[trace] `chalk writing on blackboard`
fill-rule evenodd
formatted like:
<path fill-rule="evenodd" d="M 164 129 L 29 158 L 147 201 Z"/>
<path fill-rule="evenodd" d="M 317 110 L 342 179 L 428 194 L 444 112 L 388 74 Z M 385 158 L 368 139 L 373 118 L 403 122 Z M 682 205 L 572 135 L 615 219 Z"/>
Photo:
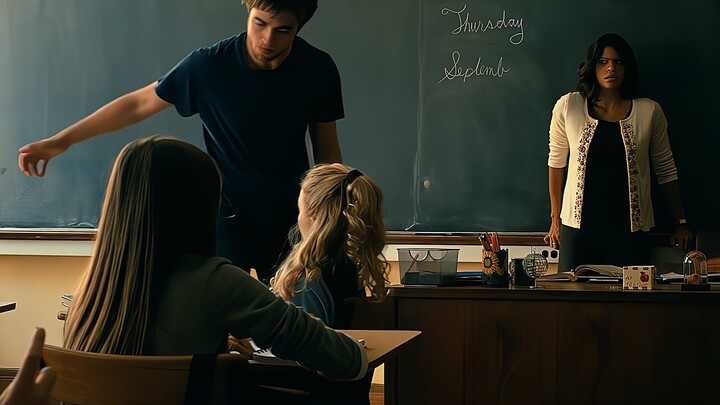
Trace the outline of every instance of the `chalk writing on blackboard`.
<path fill-rule="evenodd" d="M 456 15 L 458 19 L 458 25 L 451 31 L 453 35 L 457 35 L 465 33 L 483 33 L 488 30 L 505 29 L 515 29 L 515 32 L 509 38 L 510 43 L 514 45 L 520 44 L 524 40 L 523 18 L 508 18 L 506 14 L 506 10 L 502 10 L 502 16 L 496 20 L 489 18 L 486 23 L 483 23 L 484 19 L 471 21 L 470 18 L 470 12 L 465 12 L 467 5 L 465 5 L 459 10 L 454 10 L 446 7 L 441 10 L 442 15 Z"/>
<path fill-rule="evenodd" d="M 440 83 L 446 80 L 452 80 L 456 78 L 462 78 L 463 83 L 469 78 L 476 76 L 491 76 L 501 78 L 506 73 L 510 71 L 510 68 L 503 67 L 503 57 L 499 58 L 496 66 L 488 66 L 482 63 L 482 56 L 478 57 L 475 66 L 469 67 L 464 67 L 460 66 L 460 62 L 461 56 L 458 50 L 452 52 L 452 66 L 450 69 L 446 68 L 444 70 L 444 77 L 437 82 Z"/>
<path fill-rule="evenodd" d="M 510 15 L 503 9 L 501 14 L 498 18 L 478 19 L 471 20 L 471 15 L 466 5 L 459 9 L 445 7 L 440 10 L 443 16 L 457 17 L 456 24 L 449 33 L 456 36 L 463 34 L 474 35 L 496 30 L 510 30 L 508 40 L 513 45 L 519 45 L 524 38 L 523 18 Z M 437 83 L 459 79 L 464 83 L 469 79 L 480 77 L 502 78 L 504 74 L 512 70 L 503 64 L 503 57 L 483 59 L 483 56 L 471 56 L 462 60 L 461 51 L 456 49 L 451 52 L 451 67 L 444 67 L 444 75 Z"/>

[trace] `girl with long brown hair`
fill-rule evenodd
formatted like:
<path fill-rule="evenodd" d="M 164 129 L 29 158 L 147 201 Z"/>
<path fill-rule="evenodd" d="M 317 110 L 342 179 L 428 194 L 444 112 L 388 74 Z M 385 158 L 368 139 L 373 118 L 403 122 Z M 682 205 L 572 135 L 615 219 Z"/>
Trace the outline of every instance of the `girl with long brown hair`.
<path fill-rule="evenodd" d="M 337 380 L 356 380 L 366 375 L 367 358 L 362 346 L 353 338 L 330 329 L 301 310 L 271 293 L 267 287 L 225 259 L 215 256 L 215 231 L 218 215 L 221 180 L 214 162 L 208 155 L 188 143 L 168 137 L 154 136 L 130 142 L 120 153 L 113 168 L 104 202 L 96 243 L 90 266 L 79 286 L 67 318 L 64 346 L 72 349 L 102 353 L 141 355 L 179 355 L 225 352 L 228 347 L 228 334 L 238 337 L 250 337 L 262 348 L 272 347 L 274 353 L 280 357 L 297 361 L 305 367 Z"/>

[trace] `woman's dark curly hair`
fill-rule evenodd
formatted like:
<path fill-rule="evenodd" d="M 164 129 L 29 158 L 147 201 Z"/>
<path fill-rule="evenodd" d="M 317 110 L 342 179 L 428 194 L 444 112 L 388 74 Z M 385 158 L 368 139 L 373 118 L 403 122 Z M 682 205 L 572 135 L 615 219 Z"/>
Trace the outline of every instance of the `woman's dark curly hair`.
<path fill-rule="evenodd" d="M 605 47 L 613 47 L 618 53 L 623 61 L 625 68 L 625 76 L 622 84 L 620 88 L 621 95 L 627 99 L 633 99 L 638 97 L 638 86 L 639 74 L 635 54 L 628 42 L 620 36 L 616 34 L 610 33 L 603 35 L 590 45 L 585 54 L 584 61 L 579 65 L 578 72 L 579 77 L 576 90 L 592 102 L 596 100 L 599 96 L 599 84 L 597 80 L 595 69 L 596 65 L 602 56 Z"/>

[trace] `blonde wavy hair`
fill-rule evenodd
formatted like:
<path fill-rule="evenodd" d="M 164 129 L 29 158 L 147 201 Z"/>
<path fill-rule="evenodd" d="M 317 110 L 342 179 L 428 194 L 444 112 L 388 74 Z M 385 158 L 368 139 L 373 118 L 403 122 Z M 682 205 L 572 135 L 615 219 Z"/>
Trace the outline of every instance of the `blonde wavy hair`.
<path fill-rule="evenodd" d="M 309 233 L 297 241 L 271 281 L 271 289 L 285 300 L 290 300 L 294 292 L 301 291 L 305 287 L 298 288 L 298 283 L 304 275 L 306 285 L 321 276 L 322 269 L 335 270 L 327 267 L 337 264 L 346 257 L 355 265 L 358 271 L 358 288 L 365 287 L 369 290 L 373 298 L 378 301 L 384 300 L 387 290 L 386 285 L 389 266 L 382 253 L 386 240 L 386 236 L 383 218 L 383 202 L 382 191 L 369 177 L 362 175 L 356 178 L 343 189 L 347 176 L 353 169 L 343 164 L 336 163 L 317 165 L 307 172 L 301 184 L 306 211 L 314 220 Z"/>
<path fill-rule="evenodd" d="M 90 265 L 79 285 L 68 313 L 65 329 L 64 346 L 71 349 L 101 353 L 143 355 L 154 322 L 153 303 L 167 275 L 182 254 L 215 255 L 215 230 L 218 211 L 221 182 L 218 170 L 213 160 L 201 150 L 185 142 L 167 136 L 152 136 L 133 141 L 124 147 L 117 157 L 108 183 L 95 245 Z"/>

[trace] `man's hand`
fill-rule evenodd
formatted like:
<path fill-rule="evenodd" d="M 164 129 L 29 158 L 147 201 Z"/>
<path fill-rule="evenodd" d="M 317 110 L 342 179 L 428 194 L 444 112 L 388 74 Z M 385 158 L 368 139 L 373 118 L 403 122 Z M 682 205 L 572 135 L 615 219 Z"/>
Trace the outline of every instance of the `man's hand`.
<path fill-rule="evenodd" d="M 24 145 L 19 151 L 18 163 L 20 170 L 28 176 L 32 176 L 43 177 L 50 159 L 64 152 L 68 147 L 67 145 L 53 137 Z"/>

